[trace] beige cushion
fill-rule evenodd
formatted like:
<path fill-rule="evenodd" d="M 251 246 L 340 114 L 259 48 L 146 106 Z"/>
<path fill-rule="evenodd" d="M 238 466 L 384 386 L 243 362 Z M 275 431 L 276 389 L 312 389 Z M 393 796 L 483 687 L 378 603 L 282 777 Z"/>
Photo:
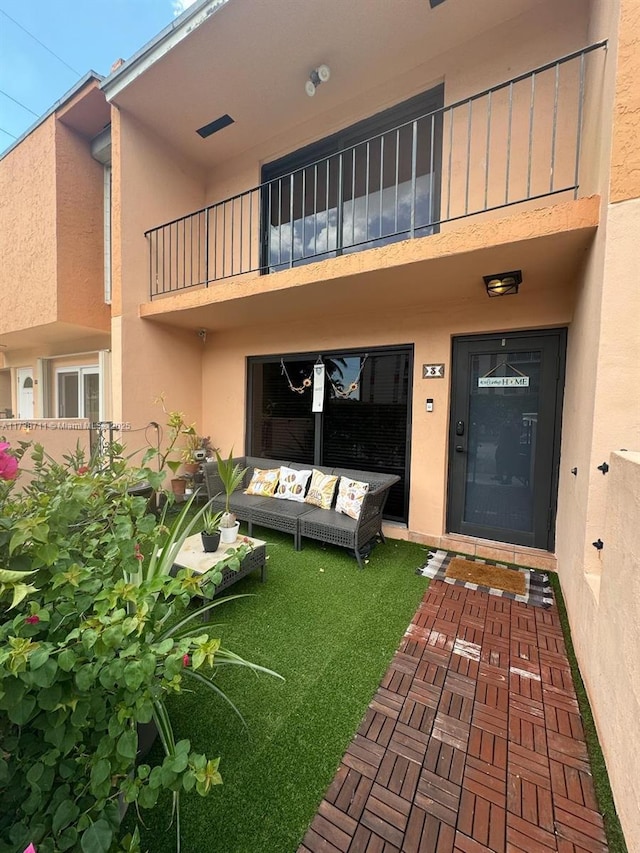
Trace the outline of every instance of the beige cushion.
<path fill-rule="evenodd" d="M 313 469 L 310 486 L 304 501 L 324 509 L 330 509 L 332 503 L 336 485 L 338 480 L 338 476 L 324 474 L 316 469 Z"/>
<path fill-rule="evenodd" d="M 338 490 L 338 494 L 336 504 L 336 510 L 354 519 L 358 519 L 361 511 L 364 498 L 369 489 L 369 484 L 344 477 L 341 477 Z"/>
<path fill-rule="evenodd" d="M 278 485 L 274 495 L 275 498 L 290 500 L 300 502 L 304 502 L 306 489 L 308 481 L 312 474 L 312 470 L 298 470 L 292 469 L 286 466 L 281 466 Z"/>
<path fill-rule="evenodd" d="M 277 486 L 280 470 L 279 468 L 273 469 L 263 469 L 255 468 L 249 485 L 245 491 L 245 494 L 250 495 L 270 497 L 273 496 Z"/>

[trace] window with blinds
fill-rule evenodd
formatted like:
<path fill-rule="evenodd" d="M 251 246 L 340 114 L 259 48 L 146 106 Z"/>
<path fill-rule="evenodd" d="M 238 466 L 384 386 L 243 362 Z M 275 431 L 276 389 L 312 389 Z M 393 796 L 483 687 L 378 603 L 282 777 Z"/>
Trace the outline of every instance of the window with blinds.
<path fill-rule="evenodd" d="M 385 517 L 406 522 L 408 517 L 410 410 L 413 349 L 410 345 L 376 350 L 322 353 L 326 371 L 323 413 L 312 414 L 312 389 L 304 380 L 311 378 L 317 355 L 288 355 L 283 357 L 284 371 L 279 357 L 249 359 L 248 452 L 255 455 L 304 463 L 397 474 L 401 479 L 391 491 L 386 507 Z"/>

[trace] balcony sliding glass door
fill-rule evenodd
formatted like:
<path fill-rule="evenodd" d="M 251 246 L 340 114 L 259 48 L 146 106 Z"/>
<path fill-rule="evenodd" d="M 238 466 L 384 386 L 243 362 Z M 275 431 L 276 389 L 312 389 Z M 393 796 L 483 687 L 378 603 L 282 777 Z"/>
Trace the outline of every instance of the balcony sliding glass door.
<path fill-rule="evenodd" d="M 268 272 L 389 243 L 409 237 L 431 234 L 436 230 L 439 213 L 441 161 L 442 117 L 433 113 L 442 105 L 443 87 L 432 90 L 263 168 L 263 266 Z"/>

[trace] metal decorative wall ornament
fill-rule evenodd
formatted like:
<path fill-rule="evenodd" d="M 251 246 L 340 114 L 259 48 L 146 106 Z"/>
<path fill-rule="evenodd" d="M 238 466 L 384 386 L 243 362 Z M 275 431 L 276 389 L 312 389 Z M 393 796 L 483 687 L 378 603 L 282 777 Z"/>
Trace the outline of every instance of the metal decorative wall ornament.
<path fill-rule="evenodd" d="M 337 384 L 329 377 L 329 382 L 336 397 L 343 399 L 350 398 L 351 394 L 358 390 L 360 386 L 360 381 L 364 367 L 368 358 L 368 354 L 365 354 L 362 360 L 358 374 L 355 380 L 350 383 L 346 388 Z"/>
<path fill-rule="evenodd" d="M 281 373 L 285 376 L 290 389 L 290 390 L 299 394 L 304 394 L 305 391 L 312 386 L 313 371 L 309 376 L 304 378 L 302 384 L 299 386 L 294 386 L 288 373 L 283 359 L 281 359 Z"/>

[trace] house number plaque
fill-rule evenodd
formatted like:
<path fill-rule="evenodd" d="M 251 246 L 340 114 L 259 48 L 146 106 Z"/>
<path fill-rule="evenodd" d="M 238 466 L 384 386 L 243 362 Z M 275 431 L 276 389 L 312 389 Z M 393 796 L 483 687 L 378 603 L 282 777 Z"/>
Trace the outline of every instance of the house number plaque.
<path fill-rule="evenodd" d="M 444 378 L 445 368 L 444 362 L 439 364 L 423 364 L 423 378 Z"/>

